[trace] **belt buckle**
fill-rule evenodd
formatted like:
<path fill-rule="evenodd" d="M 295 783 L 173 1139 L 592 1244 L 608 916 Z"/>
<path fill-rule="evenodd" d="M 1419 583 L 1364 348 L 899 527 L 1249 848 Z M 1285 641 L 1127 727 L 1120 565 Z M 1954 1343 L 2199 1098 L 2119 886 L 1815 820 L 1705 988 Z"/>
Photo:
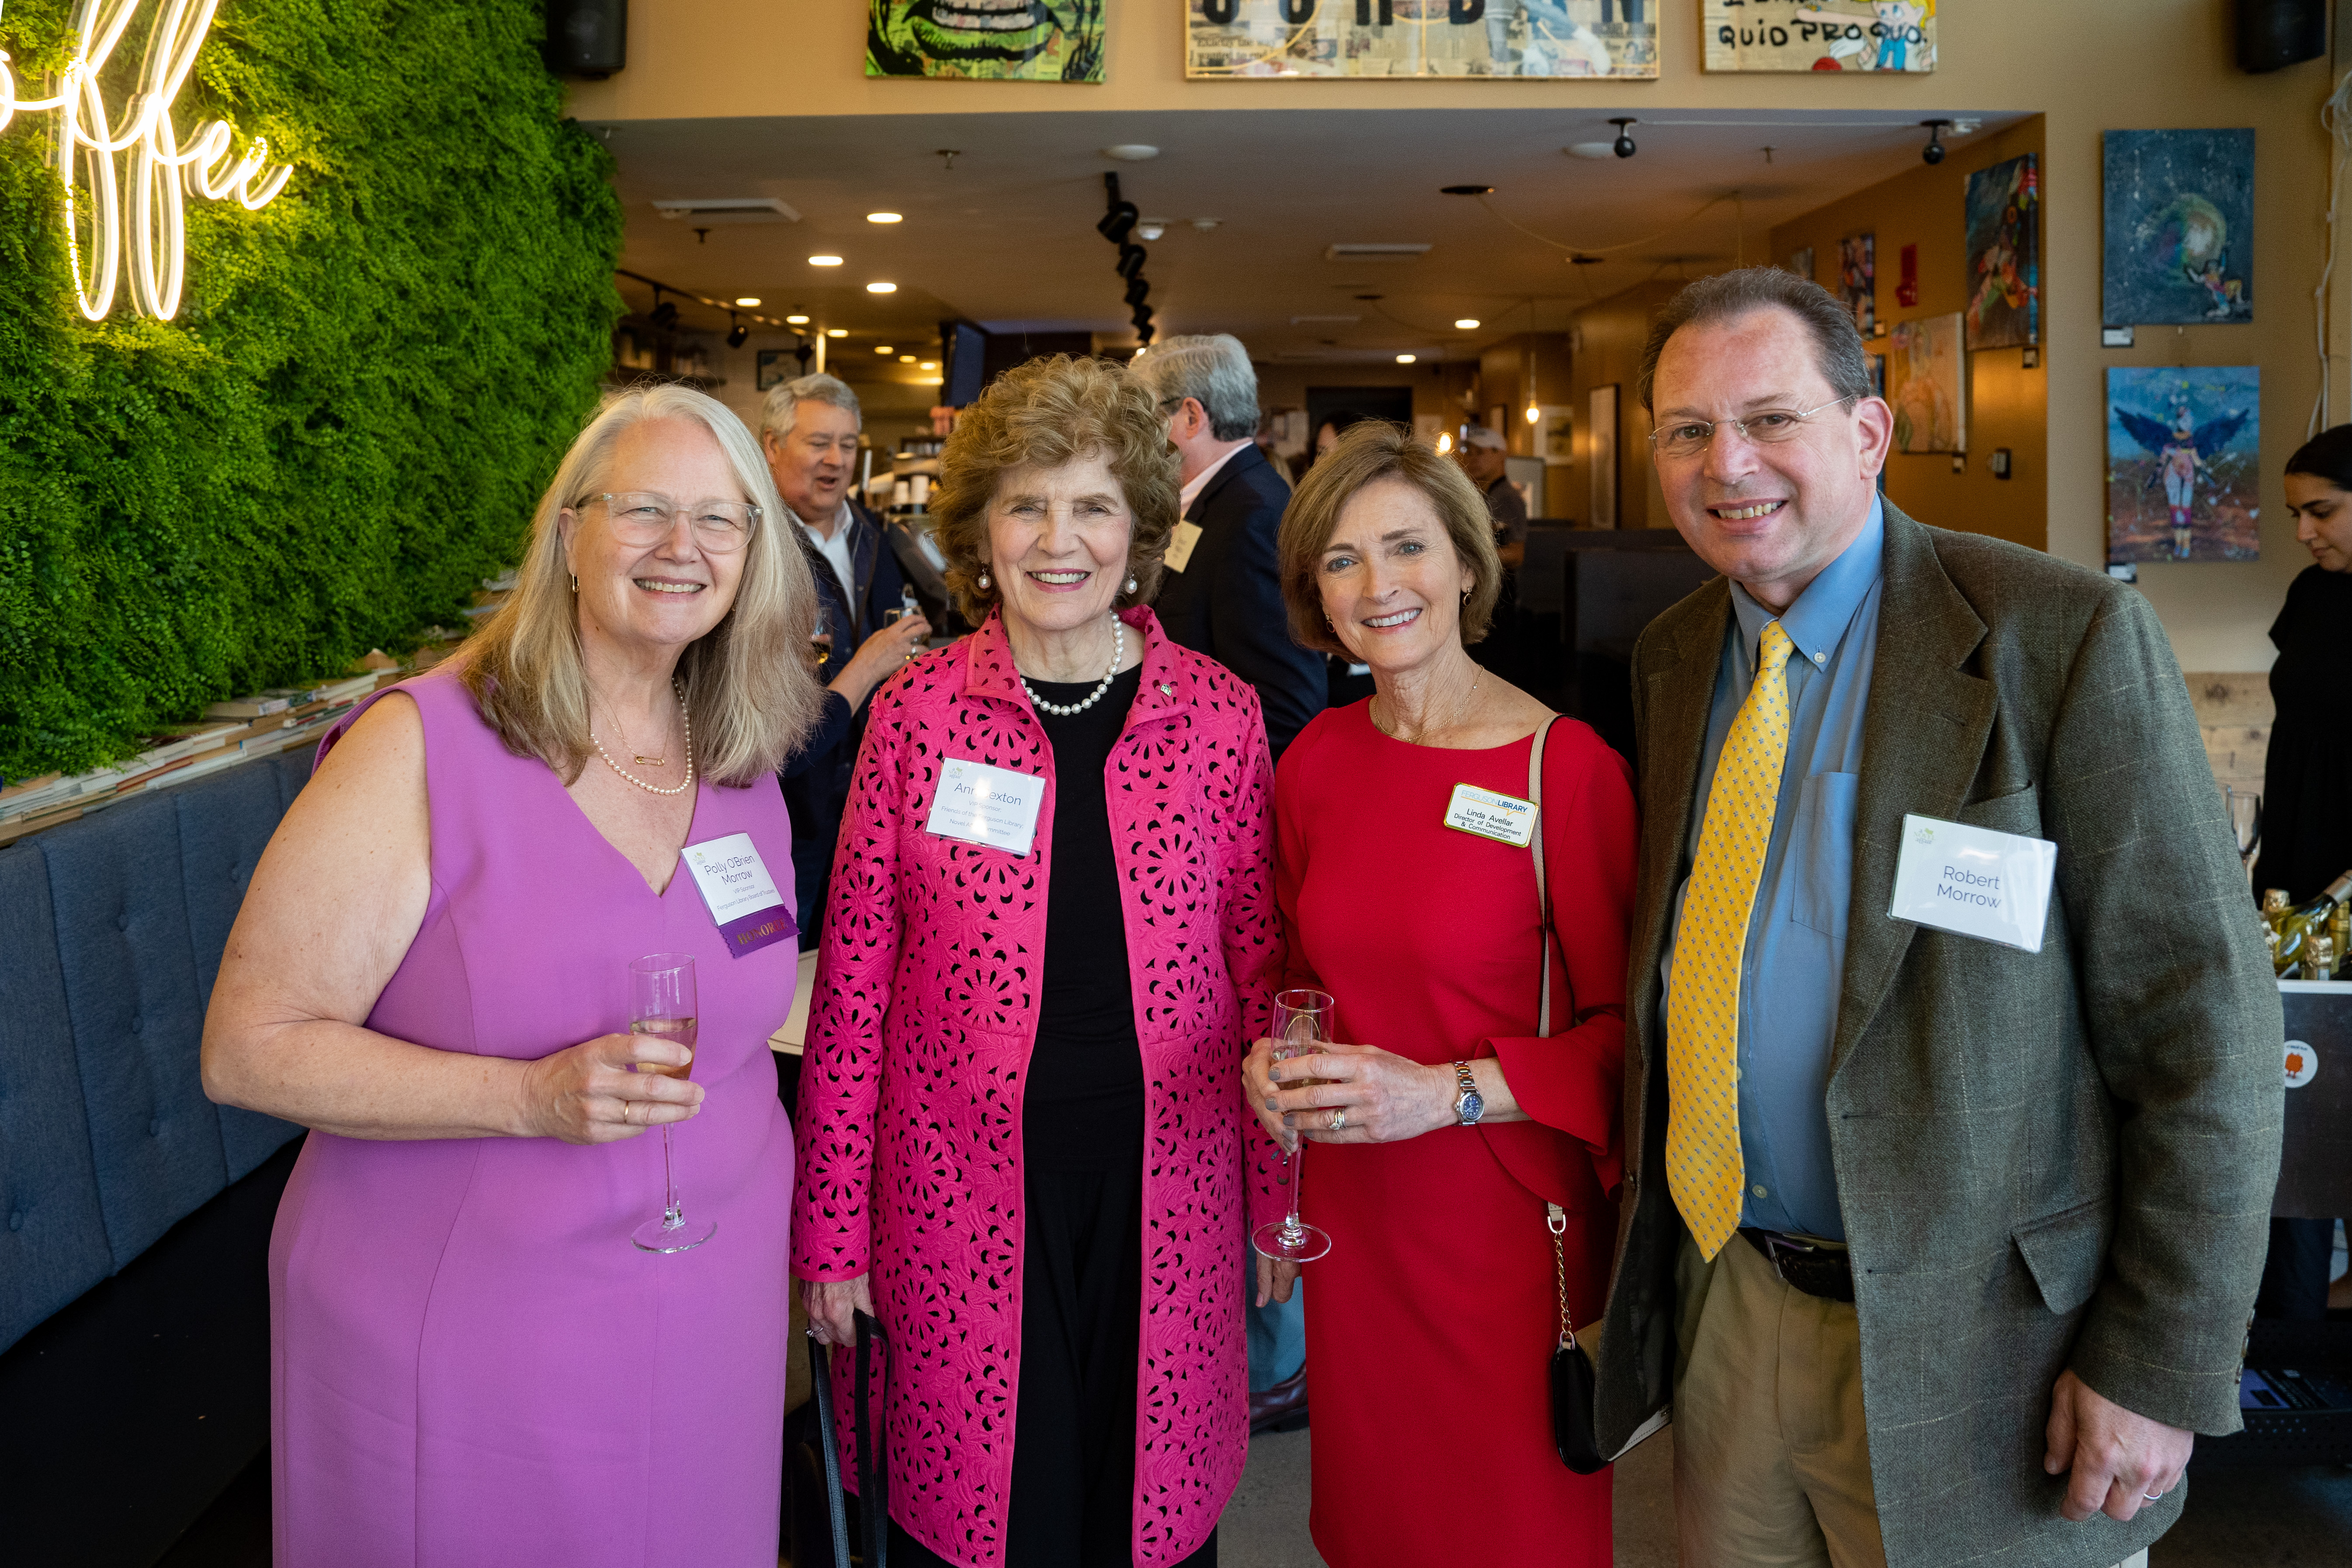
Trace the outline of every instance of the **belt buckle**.
<path fill-rule="evenodd" d="M 1793 1288 L 1802 1289 L 1788 1278 L 1783 1266 L 1783 1255 L 1802 1258 L 1818 1258 L 1820 1248 L 1779 1233 L 1766 1230 L 1761 1232 L 1777 1277 Z"/>

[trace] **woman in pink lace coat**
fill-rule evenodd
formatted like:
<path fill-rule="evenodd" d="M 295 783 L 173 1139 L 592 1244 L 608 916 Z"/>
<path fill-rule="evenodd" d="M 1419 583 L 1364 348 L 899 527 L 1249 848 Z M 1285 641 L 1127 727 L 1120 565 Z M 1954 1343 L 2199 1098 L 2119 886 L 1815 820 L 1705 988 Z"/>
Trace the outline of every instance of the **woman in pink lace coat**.
<path fill-rule="evenodd" d="M 1059 357 L 1011 371 L 961 416 L 931 509 L 951 586 L 978 632 L 919 658 L 877 694 L 838 846 L 800 1101 L 794 1260 L 819 1339 L 850 1343 L 852 1308 L 876 1313 L 889 1336 L 888 1449 L 891 1554 L 898 1568 L 1171 1568 L 1214 1563 L 1214 1526 L 1245 1459 L 1247 1423 L 1240 1252 L 1252 1205 L 1271 1213 L 1278 1154 L 1245 1115 L 1234 1084 L 1281 958 L 1271 883 L 1271 773 L 1258 700 L 1247 684 L 1166 638 L 1148 608 L 1177 511 L 1177 463 L 1151 395 L 1116 365 Z"/>

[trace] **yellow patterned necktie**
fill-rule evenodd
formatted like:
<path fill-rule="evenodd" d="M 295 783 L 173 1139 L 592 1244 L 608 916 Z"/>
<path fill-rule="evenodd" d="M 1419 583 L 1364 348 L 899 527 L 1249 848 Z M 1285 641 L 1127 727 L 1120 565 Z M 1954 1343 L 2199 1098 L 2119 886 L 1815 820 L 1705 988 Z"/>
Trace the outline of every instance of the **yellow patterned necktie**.
<path fill-rule="evenodd" d="M 1669 1100 L 1666 1170 L 1671 1193 L 1704 1257 L 1712 1260 L 1739 1226 L 1744 1173 L 1738 1111 L 1738 1056 L 1741 975 L 1750 919 L 1776 813 L 1788 742 L 1789 701 L 1784 671 L 1793 646 L 1777 619 L 1762 630 L 1760 668 L 1727 735 L 1716 770 L 1687 890 L 1674 959 L 1667 1032 Z"/>

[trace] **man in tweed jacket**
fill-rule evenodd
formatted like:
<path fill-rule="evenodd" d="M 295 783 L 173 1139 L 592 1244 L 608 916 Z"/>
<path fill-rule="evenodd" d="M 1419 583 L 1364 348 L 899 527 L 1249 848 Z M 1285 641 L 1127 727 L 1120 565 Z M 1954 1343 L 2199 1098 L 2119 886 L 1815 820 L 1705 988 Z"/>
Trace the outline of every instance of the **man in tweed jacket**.
<path fill-rule="evenodd" d="M 1643 362 L 1661 484 L 1677 529 L 1724 574 L 1659 617 L 1639 641 L 1633 672 L 1643 826 L 1626 1062 L 1628 1184 L 1599 1369 L 1599 1436 L 1613 1451 L 1671 1405 L 1685 1563 L 2104 1567 L 2135 1560 L 2177 1518 L 2192 1435 L 2238 1429 L 2234 1375 L 2263 1253 L 2282 1115 L 2279 1003 L 2181 679 L 2158 621 L 2135 590 L 2025 548 L 1919 525 L 1874 492 L 1893 432 L 1849 318 L 1811 282 L 1759 268 L 1695 282 L 1661 314 Z M 2054 884 L 2038 953 L 1889 916 L 1906 813 L 2055 842 Z M 1786 657 L 1787 704 L 1769 714 L 1786 757 L 1747 924 L 1684 907 L 1708 813 L 1769 805 L 1751 727 L 1732 734 L 1761 658 Z M 1670 1151 L 1670 1059 L 1684 1112 L 1736 1103 L 1738 1163 L 1727 1181 Z M 1676 973 L 1737 983 L 1738 1024 L 1668 1023 Z M 1728 737 L 1748 765 L 1737 783 L 1709 795 Z"/>

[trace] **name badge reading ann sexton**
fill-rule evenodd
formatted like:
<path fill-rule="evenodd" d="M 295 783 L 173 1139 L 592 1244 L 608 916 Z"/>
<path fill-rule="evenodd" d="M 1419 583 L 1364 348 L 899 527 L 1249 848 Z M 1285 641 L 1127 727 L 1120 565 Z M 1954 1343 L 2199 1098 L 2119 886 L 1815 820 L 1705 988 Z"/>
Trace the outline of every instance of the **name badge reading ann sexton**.
<path fill-rule="evenodd" d="M 949 758 L 942 763 L 939 785 L 926 826 L 929 833 L 1025 856 L 1030 852 L 1044 794 L 1045 779 L 970 760 Z"/>
<path fill-rule="evenodd" d="M 2053 842 L 1914 815 L 1905 816 L 1890 916 L 2037 953 L 2042 948 L 2057 847 Z"/>
<path fill-rule="evenodd" d="M 1443 821 L 1445 826 L 1524 849 L 1532 842 L 1538 812 L 1532 802 L 1465 784 L 1455 784 Z"/>
<path fill-rule="evenodd" d="M 702 895 L 732 956 L 740 956 L 797 935 L 797 923 L 748 833 L 738 833 L 685 847 L 681 857 Z"/>

